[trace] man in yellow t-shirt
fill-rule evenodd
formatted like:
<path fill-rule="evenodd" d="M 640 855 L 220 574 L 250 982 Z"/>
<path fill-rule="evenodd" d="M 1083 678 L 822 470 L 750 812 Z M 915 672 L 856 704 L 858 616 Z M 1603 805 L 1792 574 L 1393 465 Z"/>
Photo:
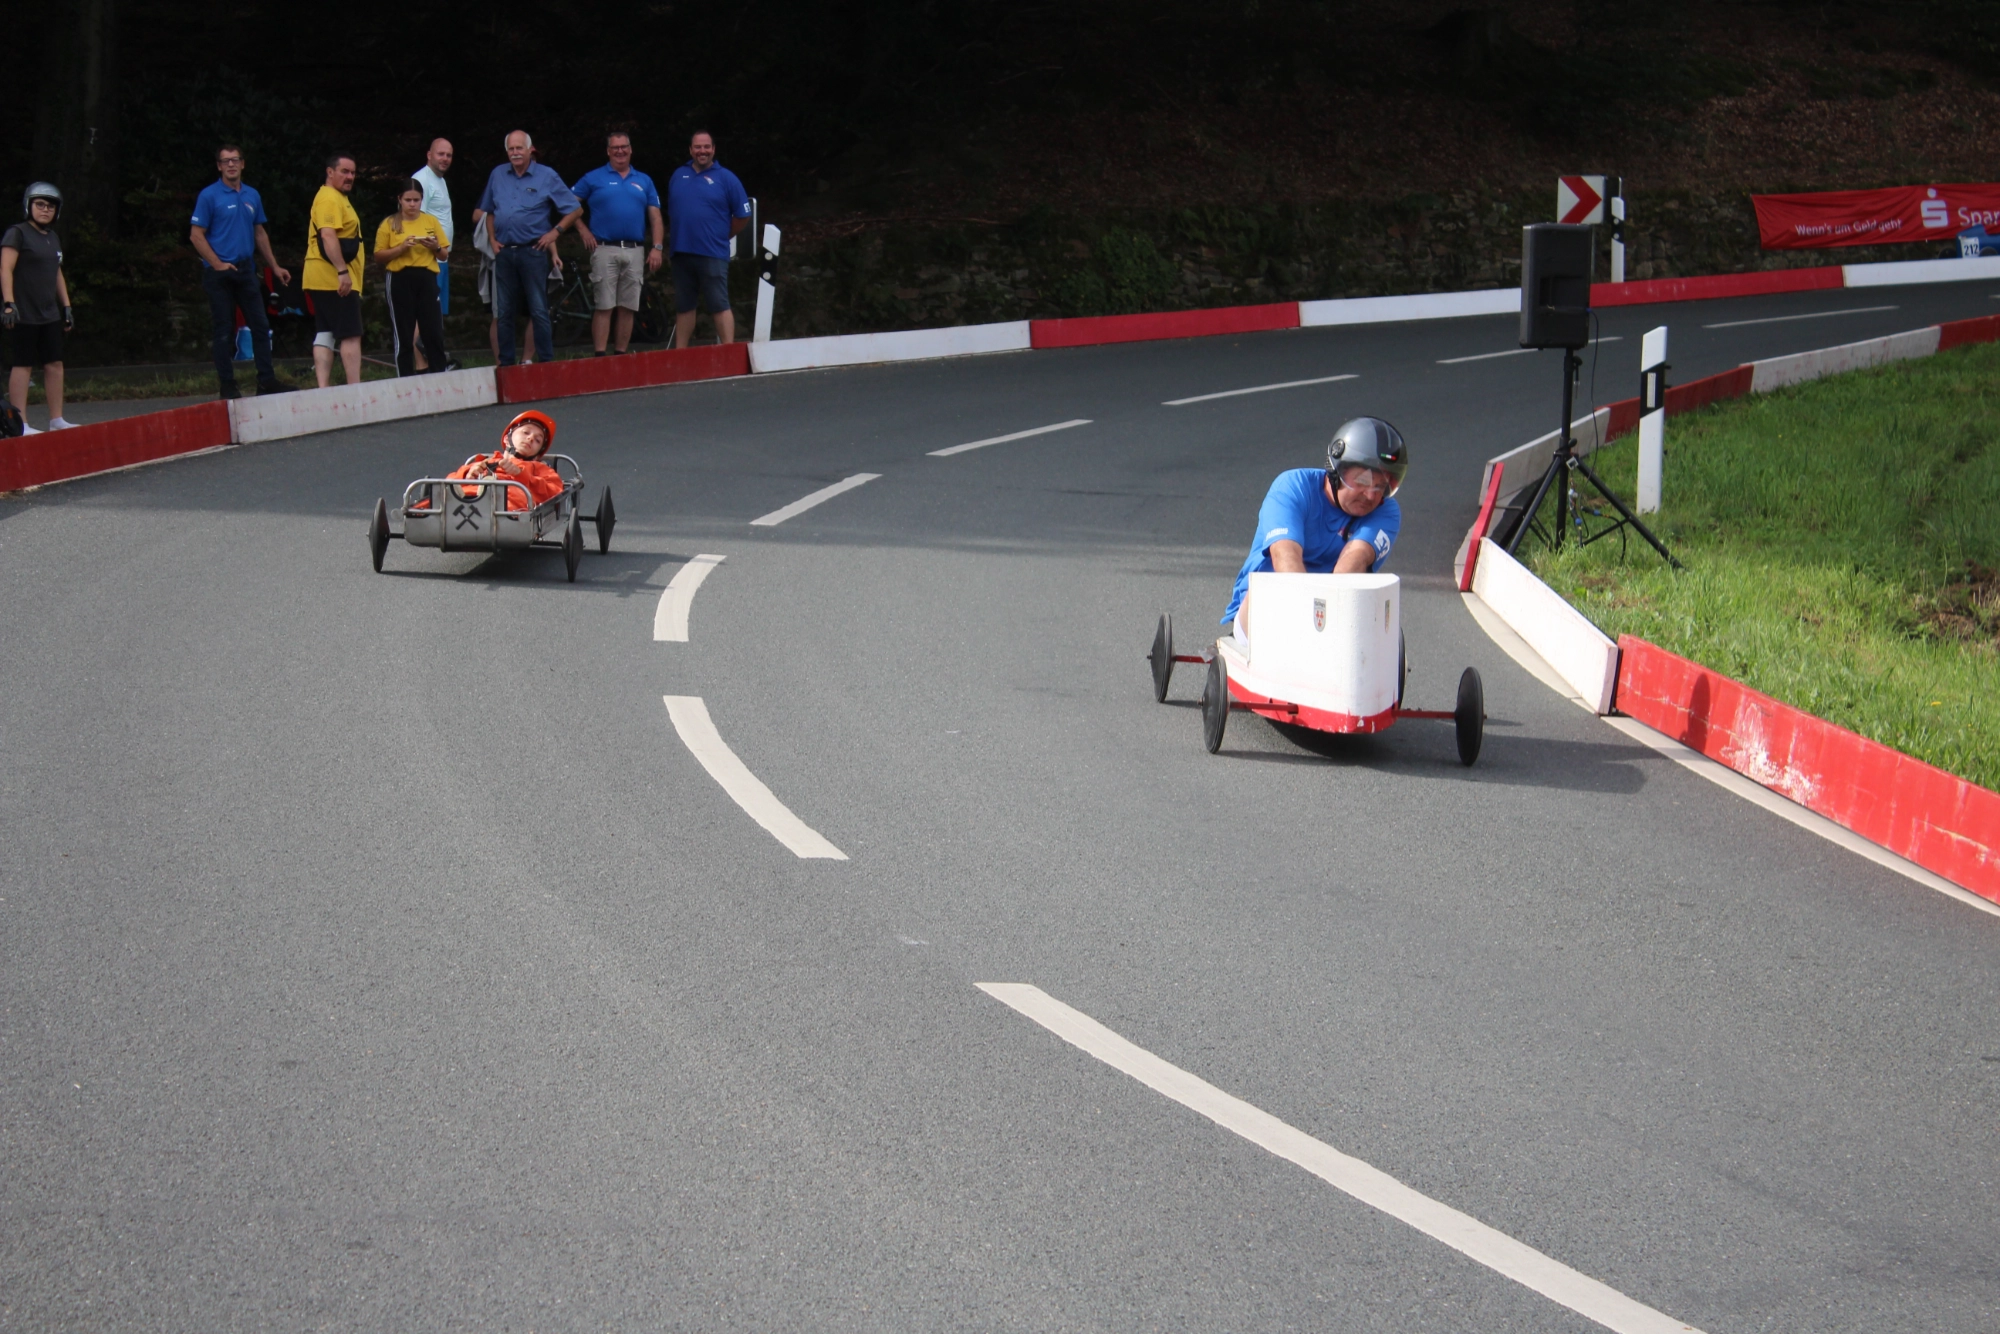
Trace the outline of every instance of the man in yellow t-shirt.
<path fill-rule="evenodd" d="M 373 256 L 387 271 L 386 282 L 394 355 L 400 377 L 416 374 L 414 333 L 421 334 L 427 370 L 442 370 L 446 367 L 437 270 L 441 260 L 448 260 L 449 246 L 439 219 L 422 209 L 425 194 L 421 184 L 414 179 L 404 181 L 399 192 L 397 212 L 382 220 L 375 238 Z"/>
<path fill-rule="evenodd" d="M 314 308 L 317 334 L 313 353 L 318 386 L 330 387 L 336 344 L 348 384 L 361 382 L 361 322 L 360 294 L 366 258 L 362 251 L 361 223 L 348 198 L 356 178 L 356 161 L 350 154 L 336 152 L 327 158 L 325 182 L 312 203 L 302 283 Z"/>

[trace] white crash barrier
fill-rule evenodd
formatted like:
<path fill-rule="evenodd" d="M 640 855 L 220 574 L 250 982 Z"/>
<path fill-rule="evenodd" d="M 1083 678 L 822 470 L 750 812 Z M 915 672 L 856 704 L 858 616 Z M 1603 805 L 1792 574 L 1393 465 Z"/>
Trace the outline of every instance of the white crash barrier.
<path fill-rule="evenodd" d="M 754 373 L 937 358 L 1023 350 L 1031 348 L 1029 321 L 920 330 L 782 340 L 751 344 L 751 368 Z"/>
<path fill-rule="evenodd" d="M 1844 345 L 1753 362 L 1752 393 L 1764 393 L 1785 386 L 1896 361 L 1929 357 L 1937 352 L 1941 336 L 1940 326 L 1934 326 Z"/>
<path fill-rule="evenodd" d="M 1414 295 L 1308 301 L 1299 303 L 1301 328 L 1520 313 L 1520 289 L 1515 288 Z"/>
<path fill-rule="evenodd" d="M 1503 506 L 1522 491 L 1539 483 L 1554 455 L 1557 433 L 1552 431 L 1488 461 L 1482 472 L 1478 494 L 1482 502 L 1495 469 L 1504 465 L 1505 471 L 1500 501 Z M 1601 408 L 1589 416 L 1573 420 L 1570 428 L 1578 456 L 1588 455 L 1603 445 L 1610 415 L 1608 408 Z"/>
<path fill-rule="evenodd" d="M 1843 266 L 1843 287 L 1851 288 L 1978 280 L 2000 278 L 2000 256 L 1992 257 L 1879 262 Z"/>
<path fill-rule="evenodd" d="M 494 369 L 487 367 L 240 399 L 229 402 L 232 437 L 236 444 L 247 444 L 424 415 L 490 406 L 499 402 Z"/>
<path fill-rule="evenodd" d="M 1482 538 L 1472 591 L 1501 618 L 1563 678 L 1598 715 L 1612 712 L 1619 652 L 1615 643 L 1565 600 L 1490 539 Z"/>
<path fill-rule="evenodd" d="M 1392 574 L 1285 574 L 1261 572 L 1249 576 L 1250 650 L 1246 664 L 1230 663 L 1231 678 L 1245 689 L 1270 698 L 1361 719 L 1373 718 L 1395 707 L 1400 674 L 1400 580 Z M 1223 639 L 1224 648 L 1234 648 L 1233 640 Z"/>

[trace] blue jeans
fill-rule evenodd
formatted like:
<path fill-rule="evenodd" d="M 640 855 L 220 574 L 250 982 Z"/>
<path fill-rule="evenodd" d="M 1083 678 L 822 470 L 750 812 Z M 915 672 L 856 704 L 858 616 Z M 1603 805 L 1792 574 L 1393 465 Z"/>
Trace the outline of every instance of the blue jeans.
<path fill-rule="evenodd" d="M 274 384 L 270 330 L 254 260 L 241 262 L 233 271 L 202 270 L 203 287 L 211 308 L 212 330 L 212 355 L 220 385 L 225 392 L 234 390 L 235 311 L 241 310 L 250 333 L 259 388 Z"/>
<path fill-rule="evenodd" d="M 548 255 L 530 244 L 504 246 L 495 258 L 493 291 L 500 365 L 513 365 L 517 362 L 516 323 L 523 309 L 532 322 L 536 359 L 542 363 L 554 360 L 551 318 L 547 309 L 546 282 L 550 267 Z"/>

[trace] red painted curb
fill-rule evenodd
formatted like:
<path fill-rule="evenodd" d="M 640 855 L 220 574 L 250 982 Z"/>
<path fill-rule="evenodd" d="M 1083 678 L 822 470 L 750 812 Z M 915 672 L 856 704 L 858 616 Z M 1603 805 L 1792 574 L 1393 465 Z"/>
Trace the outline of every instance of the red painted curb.
<path fill-rule="evenodd" d="M 232 443 L 227 404 L 217 401 L 76 427 L 68 430 L 0 440 L 0 491 L 15 490 L 84 476 Z"/>
<path fill-rule="evenodd" d="M 2000 315 L 1995 315 L 1941 323 L 1939 352 L 1961 346 L 2000 341 Z"/>
<path fill-rule="evenodd" d="M 2000 901 L 2000 795 L 1778 701 L 1636 637 L 1621 636 L 1615 708 L 1860 835 L 1983 897 Z"/>
<path fill-rule="evenodd" d="M 1745 396 L 1751 392 L 1754 372 L 1753 367 L 1746 364 L 1730 370 L 1668 388 L 1665 397 L 1665 410 L 1669 416 L 1680 415 L 1722 400 Z"/>
<path fill-rule="evenodd" d="M 1591 285 L 1592 307 L 1612 307 L 1844 288 L 1845 282 L 1843 266 L 1830 265 L 1821 267 L 1598 284 Z"/>
<path fill-rule="evenodd" d="M 496 387 L 500 403 L 517 403 L 743 375 L 750 373 L 748 343 L 729 344 L 637 353 L 611 357 L 596 357 L 503 367 L 496 369 Z"/>
<path fill-rule="evenodd" d="M 1228 307 L 1203 310 L 1060 319 L 1041 319 L 1030 321 L 1031 346 L 1037 349 L 1071 347 L 1290 329 L 1301 326 L 1297 301 L 1265 305 Z"/>

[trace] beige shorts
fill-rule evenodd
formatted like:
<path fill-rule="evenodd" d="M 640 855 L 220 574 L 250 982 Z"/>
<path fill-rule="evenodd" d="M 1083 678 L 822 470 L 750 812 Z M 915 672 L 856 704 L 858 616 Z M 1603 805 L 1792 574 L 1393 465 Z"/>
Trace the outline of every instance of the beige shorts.
<path fill-rule="evenodd" d="M 649 252 L 643 247 L 599 245 L 591 254 L 590 269 L 593 284 L 595 309 L 602 310 L 618 307 L 635 311 L 639 308 L 645 271 L 645 256 Z"/>

